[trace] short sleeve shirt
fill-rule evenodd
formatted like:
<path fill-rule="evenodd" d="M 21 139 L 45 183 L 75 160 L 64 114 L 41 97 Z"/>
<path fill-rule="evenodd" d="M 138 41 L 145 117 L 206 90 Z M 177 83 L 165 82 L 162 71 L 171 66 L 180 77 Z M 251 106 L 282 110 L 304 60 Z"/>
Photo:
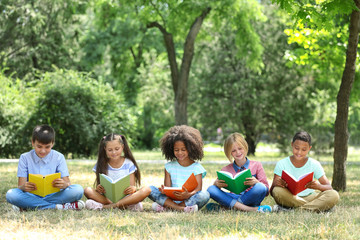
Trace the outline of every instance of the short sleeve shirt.
<path fill-rule="evenodd" d="M 318 179 L 322 177 L 325 173 L 321 165 L 318 161 L 313 159 L 309 157 L 307 163 L 306 161 L 305 165 L 299 168 L 295 167 L 292 163 L 290 159 L 290 157 L 286 157 L 278 162 L 275 167 L 274 172 L 277 175 L 281 177 L 283 169 L 284 170 L 285 170 L 295 177 L 297 179 L 302 176 L 308 173 L 313 172 L 314 172 L 314 178 Z M 306 189 L 296 195 L 301 196 L 306 196 L 314 192 L 316 190 L 312 189 Z"/>
<path fill-rule="evenodd" d="M 189 166 L 185 167 L 181 166 L 177 161 L 173 161 L 166 163 L 165 166 L 166 171 L 170 174 L 171 179 L 172 187 L 182 187 L 182 186 L 190 176 L 193 172 L 195 176 L 202 173 L 202 177 L 203 179 L 206 175 L 206 171 L 200 163 L 196 162 Z"/>
<path fill-rule="evenodd" d="M 19 159 L 17 177 L 25 177 L 28 179 L 28 174 L 39 174 L 46 175 L 60 172 L 62 178 L 69 176 L 69 172 L 67 166 L 64 155 L 52 149 L 47 156 L 43 158 L 39 158 L 36 154 L 34 149 L 30 151 L 21 155 Z"/>
<path fill-rule="evenodd" d="M 108 166 L 108 171 L 107 176 L 109 176 L 112 180 L 116 180 L 122 177 L 130 174 L 136 171 L 137 169 L 133 162 L 130 160 L 126 158 L 123 164 L 120 168 L 113 168 L 109 163 Z M 93 169 L 94 172 L 96 172 L 96 164 Z"/>

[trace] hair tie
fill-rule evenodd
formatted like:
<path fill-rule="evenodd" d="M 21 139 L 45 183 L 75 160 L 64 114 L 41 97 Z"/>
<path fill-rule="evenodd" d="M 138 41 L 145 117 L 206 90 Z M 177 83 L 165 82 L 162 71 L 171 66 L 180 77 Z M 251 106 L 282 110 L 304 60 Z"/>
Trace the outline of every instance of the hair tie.
<path fill-rule="evenodd" d="M 103 140 L 105 140 L 106 136 L 103 136 Z"/>

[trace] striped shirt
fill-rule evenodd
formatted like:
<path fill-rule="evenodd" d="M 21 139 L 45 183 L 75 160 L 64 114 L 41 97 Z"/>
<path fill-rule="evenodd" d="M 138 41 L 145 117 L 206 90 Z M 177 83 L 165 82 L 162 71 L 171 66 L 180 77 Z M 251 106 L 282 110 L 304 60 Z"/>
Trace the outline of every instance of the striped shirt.
<path fill-rule="evenodd" d="M 189 166 L 185 167 L 181 166 L 178 162 L 179 161 L 173 161 L 166 163 L 165 166 L 166 171 L 170 174 L 171 179 L 172 187 L 182 187 L 182 186 L 190 176 L 193 172 L 195 176 L 202 173 L 202 177 L 203 179 L 206 175 L 206 171 L 200 163 L 196 162 Z"/>

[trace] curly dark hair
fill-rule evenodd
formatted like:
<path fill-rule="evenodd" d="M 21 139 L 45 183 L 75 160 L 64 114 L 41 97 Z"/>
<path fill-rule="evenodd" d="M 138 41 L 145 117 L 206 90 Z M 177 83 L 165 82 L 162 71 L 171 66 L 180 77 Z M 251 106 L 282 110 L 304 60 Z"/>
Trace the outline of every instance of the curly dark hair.
<path fill-rule="evenodd" d="M 160 147 L 165 158 L 166 159 L 171 161 L 175 161 L 176 159 L 174 152 L 174 146 L 175 142 L 179 141 L 183 142 L 188 152 L 189 158 L 192 160 L 200 160 L 204 157 L 203 150 L 203 143 L 200 131 L 192 127 L 185 125 L 179 125 L 170 128 L 164 135 L 160 140 Z"/>

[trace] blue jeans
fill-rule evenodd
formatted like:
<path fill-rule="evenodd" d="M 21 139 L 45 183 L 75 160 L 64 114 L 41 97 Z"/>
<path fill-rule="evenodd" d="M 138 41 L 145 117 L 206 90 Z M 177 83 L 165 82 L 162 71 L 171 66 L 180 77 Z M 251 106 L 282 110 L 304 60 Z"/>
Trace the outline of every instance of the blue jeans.
<path fill-rule="evenodd" d="M 82 198 L 84 190 L 80 185 L 75 184 L 71 185 L 65 189 L 60 190 L 60 192 L 53 193 L 43 197 L 38 196 L 28 192 L 25 192 L 18 188 L 10 189 L 6 194 L 6 200 L 10 203 L 20 208 L 27 209 L 55 209 L 56 204 L 68 203 L 80 200 Z"/>
<path fill-rule="evenodd" d="M 210 197 L 208 192 L 206 191 L 198 191 L 197 193 L 192 196 L 188 199 L 184 200 L 185 205 L 188 206 L 198 205 L 198 209 L 200 209 L 209 201 Z M 161 193 L 158 188 L 154 186 L 150 186 L 151 190 L 149 197 L 152 201 L 156 202 L 162 206 L 163 206 L 165 202 L 168 197 L 164 194 Z M 181 201 L 175 201 L 177 203 Z"/>
<path fill-rule="evenodd" d="M 225 192 L 220 189 L 216 186 L 214 185 L 210 186 L 207 190 L 210 194 L 210 197 L 221 205 L 226 207 L 229 208 L 233 208 L 236 202 L 239 202 L 245 205 L 250 206 L 259 206 L 260 204 L 263 200 L 268 192 L 268 188 L 262 183 L 259 182 L 254 185 L 249 191 L 245 191 L 239 194 L 240 195 L 228 192 Z"/>

